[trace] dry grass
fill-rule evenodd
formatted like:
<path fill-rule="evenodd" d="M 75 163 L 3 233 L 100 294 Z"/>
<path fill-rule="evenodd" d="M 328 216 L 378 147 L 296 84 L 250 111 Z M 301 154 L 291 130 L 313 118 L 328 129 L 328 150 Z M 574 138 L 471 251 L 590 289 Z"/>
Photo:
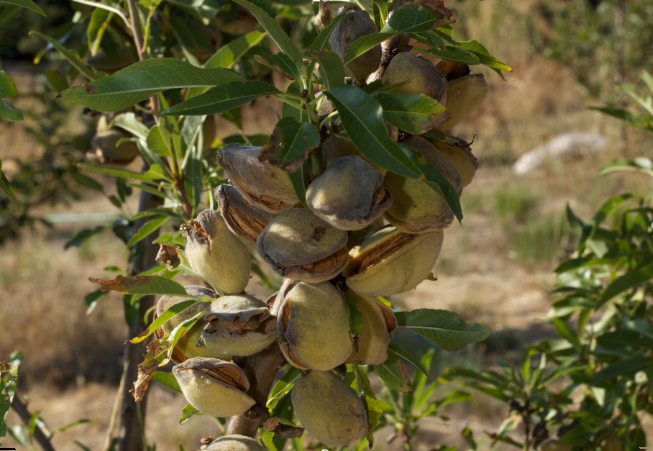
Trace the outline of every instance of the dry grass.
<path fill-rule="evenodd" d="M 517 256 L 516 232 L 561 212 L 568 202 L 586 220 L 607 196 L 629 191 L 644 193 L 649 187 L 647 179 L 636 175 L 596 177 L 598 167 L 616 157 L 651 156 L 652 138 L 640 131 L 620 128 L 617 121 L 585 108 L 601 102 L 586 97 L 566 68 L 539 55 L 531 55 L 526 45 L 527 23 L 510 11 L 529 14 L 531 2 L 500 0 L 493 2 L 453 2 L 460 24 L 464 24 L 468 37 L 478 39 L 515 69 L 503 82 L 497 75 L 483 68 L 491 90 L 484 104 L 454 132 L 465 138 L 480 134 L 472 147 L 481 164 L 475 182 L 466 189 L 462 198 L 465 214 L 464 227 L 454 224 L 447 232 L 441 256 L 434 270 L 440 280 L 421 284 L 416 290 L 392 300 L 403 308 L 446 308 L 459 312 L 467 321 L 478 321 L 491 327 L 495 333 L 489 348 L 501 353 L 513 350 L 525 341 L 533 341 L 551 332 L 535 319 L 546 314 L 556 258 L 550 256 L 525 265 Z M 82 417 L 95 418 L 97 423 L 78 427 L 54 439 L 59 450 L 76 449 L 71 440 L 78 439 L 93 450 L 101 448 L 114 399 L 123 341 L 126 335 L 120 296 L 112 294 L 88 317 L 80 300 L 93 288 L 86 277 L 113 276 L 102 269 L 108 265 L 125 266 L 126 254 L 119 241 L 97 236 L 82 248 L 63 251 L 63 244 L 74 230 L 58 225 L 52 230 L 27 231 L 21 240 L 4 246 L 0 255 L 0 358 L 5 358 L 16 348 L 27 354 L 20 375 L 20 391 L 30 396 L 32 410 L 38 410 L 54 429 Z M 154 386 L 149 411 L 148 432 L 160 449 L 171 449 L 182 440 L 188 449 L 198 448 L 198 437 L 217 432 L 209 420 L 197 417 L 182 427 L 176 424 L 184 400 Z M 513 175 L 509 166 L 521 155 L 563 132 L 591 132 L 604 134 L 609 144 L 604 152 L 548 161 L 542 168 L 519 178 Z M 38 155 L 39 147 L 23 129 L 32 119 L 20 124 L 0 123 L 0 158 L 16 155 Z M 474 397 L 472 404 L 457 406 L 450 413 L 453 418 L 484 424 L 490 431 L 505 413 L 498 405 L 481 396 Z M 280 108 L 278 101 L 262 99 L 242 109 L 246 134 L 270 132 Z M 432 449 L 441 439 L 453 444 L 461 427 L 450 428 L 428 423 L 420 433 L 419 450 Z M 113 212 L 109 202 L 89 197 L 69 210 L 57 206 L 56 212 Z M 503 213 L 505 193 L 513 193 L 527 185 L 538 200 L 520 199 Z M 219 120 L 218 137 L 224 137 L 236 132 L 232 124 Z M 388 445 L 380 438 L 374 450 L 402 448 L 398 440 Z M 481 355 L 460 354 L 460 359 L 481 360 Z M 18 100 L 17 106 L 27 108 L 32 104 Z M 443 359 L 439 365 L 444 366 L 451 360 Z M 539 238 L 530 238 L 527 247 Z"/>

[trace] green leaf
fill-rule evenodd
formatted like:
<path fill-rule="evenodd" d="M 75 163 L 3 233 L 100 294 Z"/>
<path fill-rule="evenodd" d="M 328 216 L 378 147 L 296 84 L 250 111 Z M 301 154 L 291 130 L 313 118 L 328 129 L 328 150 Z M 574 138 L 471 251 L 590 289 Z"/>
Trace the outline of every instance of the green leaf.
<path fill-rule="evenodd" d="M 404 359 L 409 362 L 422 372 L 429 380 L 431 379 L 428 371 L 422 363 L 422 362 L 407 351 L 392 344 L 388 344 L 388 349 Z"/>
<path fill-rule="evenodd" d="M 349 327 L 350 333 L 357 334 L 362 333 L 363 329 L 363 317 L 361 312 L 355 300 L 346 292 L 341 292 L 344 296 L 347 307 L 349 311 Z"/>
<path fill-rule="evenodd" d="M 605 367 L 594 376 L 593 383 L 596 384 L 600 384 L 623 375 L 632 375 L 639 371 L 645 370 L 651 363 L 650 357 L 641 356 L 637 356 L 626 360 L 622 360 Z"/>
<path fill-rule="evenodd" d="M 301 376 L 301 370 L 295 367 L 290 366 L 286 373 L 273 387 L 268 396 L 266 403 L 266 407 L 271 410 L 275 408 L 278 403 L 284 396 L 288 394 L 293 387 L 295 383 Z"/>
<path fill-rule="evenodd" d="M 596 307 L 597 309 L 604 304 L 616 296 L 642 283 L 653 280 L 653 263 L 636 270 L 632 270 L 614 280 L 605 290 L 600 298 Z"/>
<path fill-rule="evenodd" d="M 368 34 L 357 39 L 350 45 L 345 56 L 344 61 L 345 65 L 384 41 L 392 37 L 402 33 L 411 33 L 426 32 L 432 29 L 435 24 L 437 18 L 433 12 L 426 8 L 419 10 L 403 7 L 395 11 L 388 22 L 379 33 Z"/>
<path fill-rule="evenodd" d="M 395 315 L 399 325 L 415 332 L 423 336 L 442 348 L 448 351 L 457 351 L 472 343 L 484 340 L 490 335 L 490 330 L 476 323 L 466 323 L 463 318 L 454 313 L 445 310 L 423 309 L 418 309 L 407 312 L 396 312 Z"/>
<path fill-rule="evenodd" d="M 413 134 L 421 134 L 442 124 L 448 120 L 450 116 L 445 107 L 435 100 L 430 97 L 423 94 L 411 95 L 405 95 L 388 92 L 379 92 L 371 96 L 380 103 L 383 109 L 383 118 L 403 131 Z"/>
<path fill-rule="evenodd" d="M 230 69 L 237 60 L 244 55 L 247 51 L 261 42 L 267 33 L 263 33 L 258 31 L 253 31 L 230 42 L 223 46 L 213 55 L 208 59 L 204 65 L 205 68 L 221 68 Z"/>
<path fill-rule="evenodd" d="M 89 50 L 92 56 L 95 56 L 98 52 L 103 35 L 113 17 L 114 13 L 105 9 L 100 8 L 96 8 L 92 13 L 87 29 L 87 37 Z"/>
<path fill-rule="evenodd" d="M 226 84 L 230 82 L 242 80 L 240 76 L 226 69 L 202 69 L 183 61 L 169 58 L 158 58 L 145 60 L 131 65 L 110 76 L 79 87 L 66 90 L 60 94 L 63 98 L 98 111 L 105 111 L 110 112 L 122 110 L 166 90 L 178 88 L 209 87 Z"/>
<path fill-rule="evenodd" d="M 187 308 L 197 303 L 198 301 L 191 299 L 189 299 L 173 305 L 154 320 L 145 331 L 138 336 L 128 341 L 133 344 L 135 344 L 143 341 L 157 329 L 182 312 Z M 158 277 L 157 275 L 152 277 Z"/>
<path fill-rule="evenodd" d="M 383 363 L 379 365 L 375 365 L 374 368 L 379 378 L 387 384 L 393 390 L 401 392 L 412 392 L 413 390 L 412 384 L 408 375 L 402 365 L 399 356 L 388 349 L 388 359 Z"/>
<path fill-rule="evenodd" d="M 140 173 L 119 168 L 115 167 L 104 166 L 81 163 L 76 166 L 82 169 L 87 169 L 98 172 L 118 177 L 135 179 L 142 181 L 152 181 L 151 177 Z"/>
<path fill-rule="evenodd" d="M 343 12 L 332 19 L 330 24 L 321 31 L 312 43 L 309 53 L 311 56 L 314 52 L 323 50 L 326 48 L 333 30 L 337 24 L 341 19 L 345 17 L 346 13 Z"/>
<path fill-rule="evenodd" d="M 76 53 L 65 48 L 54 39 L 37 31 L 32 31 L 28 34 L 38 36 L 50 43 L 56 50 L 60 52 L 69 63 L 83 75 L 91 81 L 96 80 L 102 77 L 102 75 L 97 73 L 86 65 L 77 55 Z"/>
<path fill-rule="evenodd" d="M 324 50 L 323 51 L 315 52 L 314 55 L 319 63 L 318 71 L 321 79 L 326 89 L 330 89 L 339 85 L 344 84 L 346 75 L 345 69 L 341 59 L 335 52 Z"/>
<path fill-rule="evenodd" d="M 300 72 L 297 66 L 286 54 L 282 52 L 278 52 L 277 54 L 270 55 L 269 57 L 272 61 L 280 70 L 289 75 L 294 79 L 300 78 Z"/>
<path fill-rule="evenodd" d="M 273 40 L 277 45 L 281 51 L 288 55 L 298 68 L 302 68 L 302 56 L 298 49 L 281 27 L 275 20 L 266 10 L 252 2 L 245 0 L 232 0 L 236 3 L 244 7 L 250 11 L 268 33 Z"/>
<path fill-rule="evenodd" d="M 140 139 L 146 140 L 148 136 L 149 130 L 143 123 L 138 120 L 135 114 L 130 112 L 117 115 L 110 123 L 109 128 L 118 127 L 134 135 Z"/>
<path fill-rule="evenodd" d="M 152 233 L 157 230 L 165 224 L 170 218 L 170 216 L 160 216 L 145 223 L 131 238 L 127 245 L 129 247 L 135 244 L 148 236 Z"/>
<path fill-rule="evenodd" d="M 93 228 L 81 230 L 65 243 L 64 250 L 66 250 L 72 247 L 78 247 L 82 245 L 86 240 L 92 236 L 107 230 L 111 228 L 106 225 L 101 225 Z"/>
<path fill-rule="evenodd" d="M 146 140 L 148 149 L 160 156 L 170 157 L 174 154 L 174 150 L 172 140 L 170 135 L 170 131 L 166 129 L 166 124 L 161 123 L 157 126 L 153 126 L 149 131 Z"/>
<path fill-rule="evenodd" d="M 566 323 L 559 318 L 554 318 L 552 321 L 557 333 L 562 337 L 571 343 L 571 344 L 576 350 L 580 352 L 583 347 L 578 336 L 574 332 Z"/>
<path fill-rule="evenodd" d="M 320 135 L 316 125 L 309 123 L 299 123 L 294 117 L 287 117 L 280 120 L 276 125 L 270 140 L 262 149 L 259 158 L 281 168 L 290 172 L 295 172 L 298 168 L 306 159 L 308 151 L 317 147 L 320 143 Z"/>
<path fill-rule="evenodd" d="M 2 171 L 2 160 L 0 160 L 0 190 L 7 196 L 14 206 L 18 215 L 19 213 L 19 208 L 17 200 L 14 193 L 13 188 L 3 172 Z"/>
<path fill-rule="evenodd" d="M 18 121 L 23 120 L 23 112 L 3 100 L 6 97 L 13 97 L 18 95 L 15 85 L 13 81 L 6 72 L 0 70 L 0 118 L 7 120 Z"/>
<path fill-rule="evenodd" d="M 289 173 L 290 180 L 301 203 L 304 208 L 307 208 L 306 199 L 306 190 L 309 184 L 308 167 L 309 160 L 306 160 L 303 164 L 300 169 L 296 170 L 295 172 Z"/>
<path fill-rule="evenodd" d="M 209 90 L 205 93 L 174 106 L 162 112 L 162 115 L 207 115 L 221 112 L 233 109 L 248 103 L 258 97 L 282 93 L 269 83 L 258 81 L 246 81 L 244 82 L 232 82 Z"/>
<path fill-rule="evenodd" d="M 445 200 L 460 223 L 462 221 L 463 217 L 462 209 L 458 195 L 452 184 L 434 167 L 430 165 L 417 165 L 426 177 L 426 183 Z"/>
<path fill-rule="evenodd" d="M 83 424 L 94 423 L 97 421 L 90 419 L 79 419 L 62 427 L 58 428 L 53 431 L 52 430 L 51 436 L 53 436 L 58 433 L 63 432 L 74 427 Z"/>
<path fill-rule="evenodd" d="M 356 377 L 351 387 L 358 392 L 359 397 L 363 403 L 368 416 L 367 438 L 370 449 L 373 445 L 374 441 L 373 432 L 383 415 L 383 409 L 380 402 L 377 399 L 367 376 L 362 370 L 360 366 L 356 365 L 355 370 Z"/>
<path fill-rule="evenodd" d="M 18 375 L 18 365 L 12 364 L 15 362 L 8 362 L 2 361 L 0 364 L 0 394 L 2 394 L 0 397 L 0 437 L 5 437 L 8 430 L 6 419 L 7 414 L 11 406 L 15 394 Z"/>
<path fill-rule="evenodd" d="M 479 58 L 474 54 L 460 48 L 452 46 L 447 46 L 442 49 L 428 48 L 430 49 L 419 49 L 419 51 L 433 55 L 439 58 L 451 61 L 463 63 L 470 65 L 477 65 L 481 63 Z"/>
<path fill-rule="evenodd" d="M 178 383 L 176 379 L 173 374 L 161 371 L 156 371 L 151 379 L 158 382 L 164 386 L 178 393 L 182 393 Z"/>
<path fill-rule="evenodd" d="M 457 47 L 472 53 L 478 57 L 481 63 L 496 70 L 501 71 L 512 72 L 512 68 L 508 66 L 490 54 L 486 48 L 476 40 L 472 40 L 468 41 L 456 42 Z"/>
<path fill-rule="evenodd" d="M 301 106 L 298 102 L 296 107 L 294 106 L 295 102 L 291 105 L 287 104 L 292 100 L 287 100 L 283 103 L 282 110 L 282 118 L 291 117 L 295 118 L 299 122 L 308 122 L 308 114 L 306 110 L 302 110 Z M 303 85 L 301 80 L 296 80 L 288 85 L 286 94 L 295 96 L 299 96 L 303 89 Z"/>
<path fill-rule="evenodd" d="M 25 8 L 30 10 L 45 17 L 47 16 L 42 9 L 35 3 L 31 0 L 0 0 L 0 4 L 6 4 L 13 5 Z"/>
<path fill-rule="evenodd" d="M 181 410 L 181 415 L 179 420 L 179 424 L 183 424 L 187 421 L 194 415 L 204 415 L 199 410 L 195 409 L 192 405 L 188 404 Z"/>
<path fill-rule="evenodd" d="M 390 171 L 409 178 L 422 178 L 422 173 L 412 160 L 402 151 L 398 144 L 389 138 L 387 129 L 382 120 L 383 111 L 381 105 L 367 93 L 357 87 L 346 85 L 339 85 L 324 93 L 337 108 L 344 127 L 349 137 L 359 150 L 374 163 Z"/>

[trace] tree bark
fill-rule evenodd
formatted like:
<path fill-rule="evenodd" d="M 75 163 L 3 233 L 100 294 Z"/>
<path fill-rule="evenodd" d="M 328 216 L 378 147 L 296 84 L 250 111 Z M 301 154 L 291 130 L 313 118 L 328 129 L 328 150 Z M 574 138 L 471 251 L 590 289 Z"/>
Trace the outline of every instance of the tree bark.
<path fill-rule="evenodd" d="M 125 373 L 125 382 L 122 388 L 122 397 L 119 432 L 119 451 L 143 451 L 145 444 L 145 437 L 144 433 L 147 401 L 147 391 L 143 400 L 137 405 L 130 391 L 133 387 L 138 375 L 138 366 L 143 359 L 149 339 L 137 344 L 126 343 L 124 351 L 123 364 Z M 145 244 L 145 251 L 133 266 L 133 271 L 139 274 L 155 264 L 155 260 L 159 247 L 151 242 L 159 235 L 157 230 L 143 240 Z M 131 339 L 143 332 L 148 326 L 142 321 L 148 309 L 154 305 L 154 296 L 141 297 L 138 314 L 139 318 L 136 328 L 130 329 L 128 339 Z M 139 205 L 139 212 L 162 206 L 163 199 L 145 191 L 141 191 Z M 150 217 L 135 221 L 134 230 L 137 231 Z M 145 165 L 143 172 L 148 169 Z"/>

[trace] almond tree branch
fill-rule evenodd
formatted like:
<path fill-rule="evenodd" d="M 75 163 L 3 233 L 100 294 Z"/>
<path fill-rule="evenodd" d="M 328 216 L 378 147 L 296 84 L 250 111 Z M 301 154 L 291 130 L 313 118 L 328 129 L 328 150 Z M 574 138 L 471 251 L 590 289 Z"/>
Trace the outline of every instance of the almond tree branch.
<path fill-rule="evenodd" d="M 22 402 L 17 394 L 13 398 L 11 406 L 28 428 L 32 417 L 32 413 L 27 408 L 26 404 Z M 34 437 L 37 442 L 44 451 L 55 451 L 55 449 L 51 443 L 50 438 L 51 438 L 50 434 L 45 432 L 38 424 L 35 424 Z"/>

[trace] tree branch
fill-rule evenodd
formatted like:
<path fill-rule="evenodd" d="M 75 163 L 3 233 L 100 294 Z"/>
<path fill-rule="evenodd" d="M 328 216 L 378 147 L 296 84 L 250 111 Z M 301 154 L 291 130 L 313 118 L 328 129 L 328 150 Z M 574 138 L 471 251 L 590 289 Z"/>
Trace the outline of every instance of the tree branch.
<path fill-rule="evenodd" d="M 29 412 L 26 405 L 19 398 L 18 394 L 15 394 L 13 398 L 11 406 L 28 428 L 33 414 Z M 49 432 L 45 431 L 36 423 L 34 433 L 34 438 L 44 451 L 56 451 L 50 441 L 51 436 Z"/>

